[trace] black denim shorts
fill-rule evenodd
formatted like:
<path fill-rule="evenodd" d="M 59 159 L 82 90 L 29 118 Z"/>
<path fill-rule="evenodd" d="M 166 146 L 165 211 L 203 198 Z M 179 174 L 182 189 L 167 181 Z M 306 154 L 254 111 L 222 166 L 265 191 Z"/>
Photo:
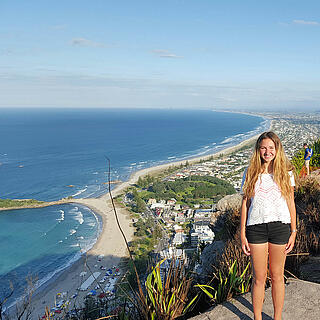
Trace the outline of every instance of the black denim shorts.
<path fill-rule="evenodd" d="M 258 244 L 265 243 L 269 242 L 273 244 L 285 244 L 288 242 L 290 235 L 290 224 L 285 224 L 281 222 L 271 222 L 267 223 L 252 225 L 246 227 L 246 236 L 249 243 L 254 244 Z"/>

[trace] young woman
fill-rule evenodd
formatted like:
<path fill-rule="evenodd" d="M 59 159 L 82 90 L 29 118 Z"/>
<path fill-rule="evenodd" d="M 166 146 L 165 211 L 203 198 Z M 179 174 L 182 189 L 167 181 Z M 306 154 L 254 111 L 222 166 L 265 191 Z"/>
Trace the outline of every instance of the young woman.
<path fill-rule="evenodd" d="M 291 165 L 285 154 L 279 137 L 274 132 L 264 132 L 258 139 L 249 165 L 244 174 L 241 190 L 243 197 L 241 209 L 241 244 L 244 254 L 250 255 L 253 269 L 252 300 L 255 320 L 261 320 L 267 273 L 268 257 L 269 255 L 269 269 L 272 287 L 272 295 L 274 310 L 274 320 L 281 320 L 285 292 L 284 281 L 284 268 L 286 256 L 293 248 L 296 236 L 296 212 L 294 200 L 294 179 Z"/>

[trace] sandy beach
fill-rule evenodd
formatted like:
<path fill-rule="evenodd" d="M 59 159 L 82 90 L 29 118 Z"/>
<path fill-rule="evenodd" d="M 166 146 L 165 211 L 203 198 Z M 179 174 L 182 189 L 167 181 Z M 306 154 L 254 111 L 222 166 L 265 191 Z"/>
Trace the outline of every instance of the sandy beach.
<path fill-rule="evenodd" d="M 55 306 L 55 303 L 69 298 L 70 304 L 69 309 L 76 305 L 81 305 L 84 296 L 91 290 L 98 285 L 96 281 L 85 291 L 79 291 L 77 290 L 85 280 L 89 278 L 92 273 L 101 272 L 97 279 L 98 281 L 102 279 L 108 269 L 114 266 L 120 269 L 119 265 L 121 258 L 128 256 L 124 241 L 117 226 L 109 195 L 107 194 L 100 198 L 84 199 L 77 199 L 75 203 L 85 205 L 101 216 L 103 227 L 98 240 L 95 244 L 92 249 L 87 252 L 82 258 L 66 269 L 53 281 L 49 285 L 33 296 L 32 301 L 33 310 L 32 319 L 36 319 L 44 314 L 46 305 L 49 309 Z M 127 211 L 117 204 L 117 212 L 120 224 L 129 242 L 133 236 L 133 229 L 130 218 Z M 66 292 L 66 297 L 57 297 L 57 293 L 62 293 Z M 76 298 L 70 299 L 73 294 L 79 294 Z M 105 288 L 106 283 L 102 283 L 100 287 Z M 107 270 L 101 270 L 101 265 Z M 79 275 L 86 272 L 84 276 Z"/>
<path fill-rule="evenodd" d="M 65 292 L 66 296 L 63 300 L 70 298 L 73 294 L 78 294 L 77 298 L 70 299 L 69 309 L 75 305 L 78 306 L 82 303 L 84 296 L 97 285 L 96 281 L 85 291 L 79 291 L 77 290 L 85 280 L 89 278 L 92 273 L 100 272 L 97 278 L 97 282 L 104 277 L 105 271 L 100 269 L 102 265 L 106 270 L 115 266 L 119 267 L 120 259 L 128 256 L 126 246 L 116 222 L 109 194 L 106 194 L 98 198 L 76 199 L 69 201 L 72 203 L 85 205 L 101 216 L 103 225 L 101 233 L 98 240 L 92 249 L 87 252 L 82 258 L 66 269 L 47 286 L 38 293 L 33 296 L 32 301 L 33 308 L 32 319 L 37 319 L 43 315 L 46 307 L 52 308 L 61 298 L 56 294 Z M 187 162 L 183 160 L 140 170 L 132 174 L 129 180 L 118 185 L 112 192 L 113 197 L 121 194 L 131 185 L 137 182 L 138 179 L 148 174 L 154 175 L 172 166 L 178 166 Z M 134 230 L 132 224 L 128 211 L 116 203 L 116 208 L 121 226 L 129 242 L 132 239 Z M 191 164 L 214 157 L 220 156 L 221 154 L 226 155 L 254 142 L 258 136 L 257 135 L 246 140 L 235 146 L 230 147 L 213 154 L 208 155 L 187 160 Z M 81 277 L 80 274 L 86 272 L 86 275 Z M 100 284 L 104 288 L 105 284 Z"/>

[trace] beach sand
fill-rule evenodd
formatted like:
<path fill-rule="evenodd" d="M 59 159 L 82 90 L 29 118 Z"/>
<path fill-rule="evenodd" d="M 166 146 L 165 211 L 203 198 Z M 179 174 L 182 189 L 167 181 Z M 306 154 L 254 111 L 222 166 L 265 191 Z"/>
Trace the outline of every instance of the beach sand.
<path fill-rule="evenodd" d="M 54 281 L 50 281 L 50 284 L 32 297 L 32 304 L 33 310 L 32 315 L 32 319 L 36 319 L 44 314 L 46 305 L 49 309 L 55 306 L 55 301 L 57 302 L 62 299 L 66 300 L 66 298 L 55 297 L 57 293 L 66 292 L 69 299 L 74 293 L 79 295 L 74 299 L 70 299 L 69 309 L 75 305 L 80 306 L 86 293 L 93 289 L 98 284 L 95 282 L 91 285 L 86 292 L 76 291 L 86 279 L 94 272 L 101 272 L 97 280 L 102 279 L 106 271 L 99 268 L 103 265 L 107 269 L 117 266 L 121 269 L 119 264 L 121 259 L 127 256 L 127 250 L 123 239 L 118 228 L 112 207 L 109 195 L 108 194 L 99 198 L 93 199 L 78 199 L 73 203 L 85 205 L 101 216 L 103 227 L 98 240 L 91 250 L 90 250 L 71 266 L 63 271 Z M 121 206 L 116 204 L 116 208 L 119 221 L 128 241 L 132 240 L 133 236 L 133 228 L 131 224 L 131 220 L 127 211 Z M 86 276 L 80 277 L 81 272 L 87 272 Z M 100 287 L 104 288 L 107 283 L 103 283 Z M 104 256 L 98 261 L 100 255 Z"/>
<path fill-rule="evenodd" d="M 76 290 L 91 274 L 88 269 L 87 264 L 93 272 L 102 272 L 98 279 L 100 281 L 105 271 L 98 269 L 104 265 L 107 269 L 115 265 L 119 266 L 120 259 L 128 256 L 126 246 L 116 222 L 109 194 L 106 194 L 98 198 L 75 199 L 70 202 L 77 203 L 87 206 L 102 217 L 103 227 L 99 238 L 93 248 L 86 253 L 82 258 L 66 269 L 53 281 L 49 285 L 33 296 L 32 303 L 34 309 L 32 315 L 32 319 L 36 319 L 44 314 L 46 306 L 53 307 L 56 301 L 60 299 L 55 297 L 57 293 L 66 292 L 69 297 L 78 292 L 78 297 L 70 300 L 70 307 L 81 304 L 86 293 L 95 287 L 95 283 L 84 293 Z M 171 166 L 177 166 L 185 164 L 187 160 L 190 165 L 201 160 L 207 160 L 211 157 L 217 158 L 221 155 L 227 155 L 240 149 L 241 148 L 254 142 L 260 134 L 243 141 L 239 144 L 209 155 L 181 161 L 169 163 L 149 168 L 143 169 L 132 174 L 129 180 L 118 185 L 112 192 L 113 197 L 121 194 L 130 186 L 135 184 L 139 178 L 148 174 L 153 175 L 157 174 Z M 121 226 L 126 236 L 128 241 L 132 240 L 134 231 L 128 211 L 115 202 Z M 83 270 L 87 272 L 86 276 L 81 279 L 80 274 Z M 98 255 L 105 256 L 98 263 Z M 106 284 L 102 284 L 103 289 Z"/>

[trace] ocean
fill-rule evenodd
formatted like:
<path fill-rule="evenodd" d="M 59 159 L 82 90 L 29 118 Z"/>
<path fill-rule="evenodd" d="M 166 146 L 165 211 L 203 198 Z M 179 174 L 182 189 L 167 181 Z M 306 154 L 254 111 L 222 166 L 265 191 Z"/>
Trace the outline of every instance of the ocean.
<path fill-rule="evenodd" d="M 111 161 L 111 179 L 125 181 L 135 171 L 156 165 L 213 153 L 234 145 L 270 127 L 270 121 L 261 117 L 238 113 L 216 112 L 208 110 L 140 109 L 0 109 L 0 198 L 21 199 L 55 200 L 70 196 L 77 198 L 98 197 L 107 191 L 107 156 Z M 0 212 L 0 299 L 8 290 L 10 281 L 16 290 L 11 302 L 23 293 L 26 283 L 26 277 L 31 276 L 38 279 L 38 285 L 43 284 L 78 258 L 94 244 L 101 229 L 101 222 L 96 214 L 84 206 L 63 205 L 37 209 L 26 209 Z"/>

